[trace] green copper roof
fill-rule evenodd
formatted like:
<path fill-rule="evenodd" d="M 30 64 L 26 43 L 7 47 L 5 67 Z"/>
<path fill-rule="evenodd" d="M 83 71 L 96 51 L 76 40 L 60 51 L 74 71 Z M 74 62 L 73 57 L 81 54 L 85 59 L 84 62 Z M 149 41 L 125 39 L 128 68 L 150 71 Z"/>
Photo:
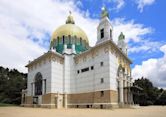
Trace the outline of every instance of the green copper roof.
<path fill-rule="evenodd" d="M 79 39 L 74 39 L 74 37 L 68 38 L 70 37 L 65 37 L 64 39 L 62 38 L 57 39 L 51 42 L 50 49 L 53 47 L 54 49 L 55 47 L 57 52 L 62 54 L 64 49 L 64 45 L 66 44 L 68 49 L 71 49 L 73 44 L 74 46 L 75 44 L 75 49 L 77 54 L 78 54 L 89 49 L 89 45 L 85 40 Z"/>
<path fill-rule="evenodd" d="M 121 32 L 118 38 L 118 40 L 124 40 L 125 39 L 125 35 Z"/>

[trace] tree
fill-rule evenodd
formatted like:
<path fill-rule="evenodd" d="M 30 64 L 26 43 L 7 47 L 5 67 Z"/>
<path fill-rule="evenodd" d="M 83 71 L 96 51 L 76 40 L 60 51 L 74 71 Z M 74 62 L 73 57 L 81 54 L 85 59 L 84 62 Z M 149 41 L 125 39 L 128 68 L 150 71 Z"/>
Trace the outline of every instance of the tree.
<path fill-rule="evenodd" d="M 136 86 L 141 87 L 143 89 L 139 95 L 136 95 L 135 93 L 134 98 L 134 102 L 136 102 L 140 104 L 141 105 L 150 105 L 155 104 L 157 105 L 166 104 L 166 92 L 162 89 L 162 90 L 156 87 L 154 87 L 152 83 L 149 79 L 141 77 L 143 78 L 135 80 L 133 85 Z M 164 91 L 164 93 L 162 95 L 160 94 Z"/>
<path fill-rule="evenodd" d="M 2 103 L 19 104 L 21 103 L 21 93 L 22 89 L 25 89 L 26 88 L 27 78 L 27 74 L 21 73 L 17 70 L 15 69 L 9 70 L 7 67 L 6 69 L 2 67 L 0 67 L 0 102 Z"/>

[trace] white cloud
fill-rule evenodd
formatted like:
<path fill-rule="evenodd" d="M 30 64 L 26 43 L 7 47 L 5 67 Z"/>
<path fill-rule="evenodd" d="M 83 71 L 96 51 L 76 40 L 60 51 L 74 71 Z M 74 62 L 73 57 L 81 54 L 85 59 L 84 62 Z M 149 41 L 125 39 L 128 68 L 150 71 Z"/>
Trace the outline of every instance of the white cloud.
<path fill-rule="evenodd" d="M 25 72 L 26 70 L 25 66 L 29 60 L 33 60 L 35 58 L 39 56 L 44 52 L 46 52 L 49 44 L 49 40 L 45 33 L 51 34 L 56 28 L 65 23 L 65 21 L 68 15 L 68 11 L 72 11 L 76 24 L 82 28 L 85 31 L 89 38 L 90 45 L 93 46 L 95 45 L 97 38 L 96 30 L 99 20 L 97 19 L 93 19 L 89 17 L 89 11 L 80 11 L 80 10 L 74 0 L 56 0 L 58 1 L 50 0 L 16 0 L 12 2 L 8 0 L 1 0 L 0 3 L 0 54 L 1 52 L 0 59 L 0 65 L 12 68 L 16 68 L 21 71 Z M 152 32 L 151 28 L 143 26 L 142 24 L 136 24 L 133 20 L 129 21 L 125 21 L 125 19 L 116 18 L 112 21 L 113 29 L 114 29 L 113 33 L 113 37 L 116 42 L 116 40 L 122 30 L 126 36 L 127 41 L 133 40 L 135 42 L 140 42 L 142 36 L 148 34 Z"/>
<path fill-rule="evenodd" d="M 136 3 L 138 5 L 137 8 L 141 11 L 139 12 L 143 12 L 144 7 L 147 6 L 151 5 L 156 1 L 154 0 L 137 0 Z"/>
<path fill-rule="evenodd" d="M 113 10 L 118 11 L 124 7 L 125 5 L 125 1 L 123 0 L 103 0 L 103 3 L 106 4 L 115 4 L 114 7 L 109 9 L 111 12 Z"/>
<path fill-rule="evenodd" d="M 117 9 L 122 9 L 120 8 L 124 7 L 125 3 L 124 0 L 116 0 L 117 4 Z"/>
<path fill-rule="evenodd" d="M 131 41 L 135 42 L 139 42 L 144 38 L 141 38 L 145 35 L 149 34 L 153 32 L 153 29 L 149 27 L 145 27 L 144 25 L 135 23 L 134 20 L 127 21 L 126 22 L 124 18 L 117 18 L 112 21 L 112 25 L 114 26 L 113 29 L 113 36 L 115 40 L 113 40 L 117 42 L 118 37 L 121 31 L 122 32 L 123 32 L 125 36 L 127 42 Z"/>
<path fill-rule="evenodd" d="M 0 45 L 1 43 L 0 50 L 1 55 L 0 60 L 0 65 L 5 66 L 3 67 L 16 68 L 20 70 L 20 71 L 25 72 L 27 71 L 24 66 L 27 64 L 28 60 L 33 60 L 35 56 L 36 57 L 42 54 L 46 51 L 45 49 L 39 46 L 33 42 L 29 40 L 25 39 L 20 39 L 16 38 L 13 36 L 9 35 L 6 33 L 0 35 Z"/>
<path fill-rule="evenodd" d="M 113 30 L 113 39 L 117 44 L 119 34 L 122 32 L 124 33 L 126 40 L 126 41 L 128 44 L 128 52 L 131 53 L 148 52 L 150 53 L 158 51 L 160 47 L 162 44 L 160 42 L 152 41 L 152 40 L 147 38 L 147 35 L 151 34 L 155 31 L 154 30 L 153 28 L 144 26 L 143 24 L 135 23 L 134 20 L 131 20 L 127 21 L 123 18 L 117 18 L 112 20 Z M 132 44 L 130 43 L 128 42 L 132 42 Z"/>
<path fill-rule="evenodd" d="M 93 43 L 93 39 L 95 40 L 97 35 L 93 33 L 96 31 L 96 25 L 98 22 L 98 20 L 92 19 L 88 17 L 88 10 L 87 12 L 83 12 L 79 10 L 76 6 L 73 1 L 63 1 L 57 0 L 59 1 L 45 0 L 16 0 L 12 2 L 8 0 L 1 0 L 0 3 L 0 39 L 0 65 L 11 68 L 16 68 L 21 71 L 25 72 L 27 71 L 25 67 L 24 66 L 29 62 L 27 61 L 32 60 L 37 57 L 41 55 L 42 53 L 48 51 L 42 46 L 48 46 L 49 42 L 48 37 L 47 39 L 45 33 L 51 34 L 56 28 L 65 23 L 65 21 L 69 13 L 67 12 L 71 10 L 73 13 L 76 24 L 80 26 L 86 32 L 90 39 L 90 43 Z"/>
<path fill-rule="evenodd" d="M 79 7 L 83 7 L 83 5 L 81 1 L 82 0 L 76 0 L 76 5 Z"/>
<path fill-rule="evenodd" d="M 150 53 L 158 51 L 162 44 L 159 42 L 154 41 L 150 41 L 147 39 L 148 40 L 145 39 L 141 41 L 140 40 L 139 45 L 135 45 L 131 47 L 129 47 L 128 51 L 130 52 L 128 53 L 133 53 L 146 52 Z"/>
<path fill-rule="evenodd" d="M 141 65 L 136 65 L 133 69 L 133 70 L 132 74 L 134 79 L 141 78 L 143 76 L 151 80 L 154 84 L 154 85 L 159 87 L 166 88 L 166 45 L 165 45 L 160 48 L 161 52 L 165 53 L 164 54 L 164 56 L 160 58 L 152 58 L 145 61 L 143 61 Z"/>

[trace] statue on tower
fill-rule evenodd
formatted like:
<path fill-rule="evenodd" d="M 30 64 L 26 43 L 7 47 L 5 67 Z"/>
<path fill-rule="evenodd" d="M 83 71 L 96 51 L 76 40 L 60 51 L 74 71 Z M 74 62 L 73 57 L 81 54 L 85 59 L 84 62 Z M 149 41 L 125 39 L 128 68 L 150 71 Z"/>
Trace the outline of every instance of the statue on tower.
<path fill-rule="evenodd" d="M 125 35 L 121 32 L 118 38 L 120 40 L 121 40 L 125 39 Z"/>
<path fill-rule="evenodd" d="M 126 55 L 127 53 L 127 43 L 125 41 L 125 34 L 124 36 L 123 32 L 121 32 L 118 38 L 118 46 Z"/>

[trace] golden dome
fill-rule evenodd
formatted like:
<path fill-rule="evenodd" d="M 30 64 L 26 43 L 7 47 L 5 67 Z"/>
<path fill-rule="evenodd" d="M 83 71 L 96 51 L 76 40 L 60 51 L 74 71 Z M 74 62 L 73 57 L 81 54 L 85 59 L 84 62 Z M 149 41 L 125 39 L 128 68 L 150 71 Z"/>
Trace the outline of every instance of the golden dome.
<path fill-rule="evenodd" d="M 70 36 L 68 35 L 72 36 L 76 36 L 78 38 L 82 38 L 82 40 L 85 40 L 88 44 L 88 39 L 86 35 L 82 29 L 77 26 L 73 24 L 66 24 L 61 26 L 56 30 L 55 31 L 53 34 L 51 41 L 53 41 L 53 40 L 58 38 L 56 37 L 62 38 L 64 36 Z"/>
<path fill-rule="evenodd" d="M 87 36 L 85 33 L 80 27 L 76 26 L 72 16 L 71 17 L 71 12 L 66 21 L 66 24 L 63 25 L 56 29 L 53 34 L 51 40 L 51 42 L 59 37 L 60 38 L 62 38 L 64 36 L 68 36 L 70 35 L 71 37 L 74 36 L 72 37 L 76 36 L 78 38 L 82 38 L 82 40 L 85 40 L 88 44 L 89 42 Z"/>

